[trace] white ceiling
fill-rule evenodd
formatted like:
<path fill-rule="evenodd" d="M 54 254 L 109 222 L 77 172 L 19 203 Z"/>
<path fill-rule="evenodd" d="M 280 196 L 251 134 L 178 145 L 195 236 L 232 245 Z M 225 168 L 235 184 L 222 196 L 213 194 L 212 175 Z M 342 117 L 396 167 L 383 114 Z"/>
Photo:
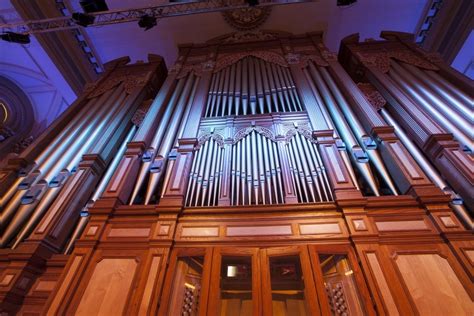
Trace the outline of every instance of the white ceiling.
<path fill-rule="evenodd" d="M 336 0 L 317 0 L 317 2 L 275 6 L 268 19 L 260 28 L 266 30 L 280 30 L 298 34 L 315 31 L 325 31 L 325 44 L 333 51 L 337 51 L 341 39 L 350 34 L 358 32 L 362 39 L 369 38 L 377 38 L 381 30 L 390 30 L 408 32 L 414 32 L 427 0 L 359 0 L 354 4 L 348 7 L 336 7 Z M 145 31 L 139 28 L 136 22 L 97 27 L 85 28 L 102 62 L 106 62 L 113 59 L 127 55 L 133 60 L 145 60 L 148 53 L 162 55 L 165 59 L 168 66 L 174 62 L 177 56 L 177 45 L 184 43 L 200 43 L 221 35 L 235 31 L 224 20 L 220 12 L 168 18 L 162 19 L 155 28 Z M 135 7 L 141 7 L 163 3 L 163 0 L 106 0 L 110 9 L 121 9 Z M 79 0 L 65 0 L 73 10 L 80 11 Z"/>

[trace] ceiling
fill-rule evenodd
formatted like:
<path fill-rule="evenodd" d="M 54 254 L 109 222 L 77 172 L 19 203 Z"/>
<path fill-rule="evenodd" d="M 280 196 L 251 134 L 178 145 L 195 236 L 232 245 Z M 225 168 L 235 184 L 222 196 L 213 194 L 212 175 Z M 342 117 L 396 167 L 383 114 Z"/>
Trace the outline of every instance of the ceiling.
<path fill-rule="evenodd" d="M 360 0 L 349 7 L 336 7 L 336 0 L 318 0 L 312 3 L 306 3 L 275 6 L 266 22 L 259 28 L 266 30 L 279 30 L 297 34 L 316 31 L 324 31 L 325 42 L 330 50 L 337 51 L 341 39 L 350 34 L 359 32 L 362 39 L 368 38 L 377 38 L 381 30 L 391 30 L 407 32 L 414 32 L 428 0 Z M 147 32 L 139 28 L 136 22 L 117 24 L 106 26 L 85 28 L 98 56 L 103 63 L 113 59 L 127 55 L 133 60 L 145 60 L 148 53 L 158 54 L 164 57 L 168 66 L 174 62 L 177 56 L 177 45 L 184 43 L 199 43 L 224 34 L 237 31 L 226 23 L 220 12 L 208 13 L 161 19 L 157 26 Z M 164 3 L 159 0 L 107 0 L 110 10 L 142 7 Z M 64 0 L 68 7 L 73 11 L 82 11 L 79 4 L 79 0 Z"/>

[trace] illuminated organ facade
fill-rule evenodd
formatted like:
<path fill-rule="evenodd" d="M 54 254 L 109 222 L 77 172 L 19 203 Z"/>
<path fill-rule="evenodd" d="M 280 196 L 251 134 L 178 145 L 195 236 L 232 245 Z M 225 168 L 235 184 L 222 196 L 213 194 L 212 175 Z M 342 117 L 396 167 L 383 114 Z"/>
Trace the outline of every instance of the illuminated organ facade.
<path fill-rule="evenodd" d="M 472 141 L 469 136 L 469 107 L 472 102 L 472 83 L 414 45 L 407 34 L 384 32 L 385 41 L 359 43 L 356 35 L 344 39 L 338 57 L 323 46 L 321 32 L 298 36 L 273 32 L 221 37 L 202 44 L 180 46 L 178 61 L 167 71 L 161 58 L 151 55 L 147 63 L 128 64 L 126 57 L 109 63 L 106 74 L 86 91 L 35 143 L 2 170 L 0 288 L 1 310 L 12 313 L 60 315 L 68 314 L 253 315 L 344 315 L 467 314 L 472 311 L 474 246 L 472 236 Z"/>

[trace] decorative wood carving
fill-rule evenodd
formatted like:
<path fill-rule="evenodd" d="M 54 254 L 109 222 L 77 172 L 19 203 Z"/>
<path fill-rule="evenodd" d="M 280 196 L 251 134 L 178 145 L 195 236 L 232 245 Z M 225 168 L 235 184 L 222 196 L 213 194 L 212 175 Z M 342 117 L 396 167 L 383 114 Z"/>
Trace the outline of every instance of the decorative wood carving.
<path fill-rule="evenodd" d="M 263 7 L 256 6 L 252 7 L 238 9 L 223 11 L 222 14 L 226 22 L 232 27 L 238 30 L 242 31 L 251 30 L 256 28 L 263 24 L 268 18 L 271 12 L 271 7 Z"/>

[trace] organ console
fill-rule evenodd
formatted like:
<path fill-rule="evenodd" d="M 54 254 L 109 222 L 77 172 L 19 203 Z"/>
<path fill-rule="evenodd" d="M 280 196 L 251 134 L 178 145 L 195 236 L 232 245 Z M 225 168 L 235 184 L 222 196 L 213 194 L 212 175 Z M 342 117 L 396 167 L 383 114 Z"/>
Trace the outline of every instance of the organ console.
<path fill-rule="evenodd" d="M 150 55 L 147 63 L 129 64 L 127 57 L 110 62 L 105 75 L 88 89 L 30 148 L 0 171 L 1 240 L 0 277 L 0 311 L 7 313 L 61 315 L 121 314 L 198 315 L 434 315 L 468 315 L 474 308 L 472 214 L 472 141 L 469 137 L 473 84 L 415 46 L 406 34 L 385 31 L 383 41 L 360 43 L 356 34 L 343 40 L 338 57 L 323 46 L 321 32 L 295 36 L 278 31 L 225 36 L 200 44 L 180 46 L 178 59 L 168 72 L 161 57 Z"/>

